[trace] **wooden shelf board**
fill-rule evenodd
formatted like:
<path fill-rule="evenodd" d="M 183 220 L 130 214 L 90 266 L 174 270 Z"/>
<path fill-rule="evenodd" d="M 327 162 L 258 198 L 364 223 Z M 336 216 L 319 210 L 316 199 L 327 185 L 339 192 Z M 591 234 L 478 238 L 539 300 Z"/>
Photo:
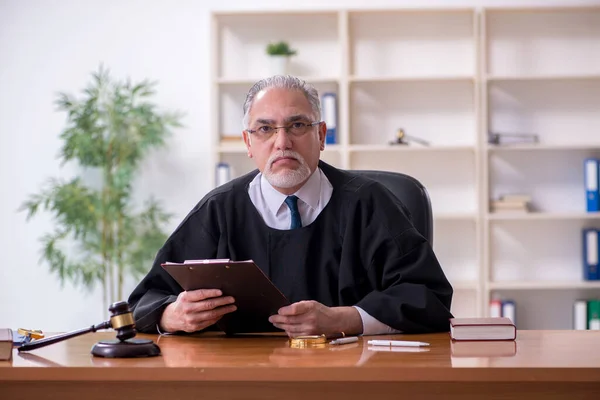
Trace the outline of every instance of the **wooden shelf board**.
<path fill-rule="evenodd" d="M 428 76 L 351 76 L 348 80 L 352 83 L 383 83 L 406 82 L 442 82 L 446 81 L 453 82 L 465 82 L 472 83 L 475 81 L 475 77 L 470 75 L 444 76 L 435 76 L 432 75 Z"/>
<path fill-rule="evenodd" d="M 325 9 L 321 10 L 299 9 L 282 10 L 278 9 L 267 10 L 261 9 L 263 10 L 253 10 L 231 11 L 214 11 L 212 14 L 216 17 L 244 17 L 251 16 L 249 17 L 262 16 L 295 16 L 295 15 L 310 16 L 316 15 L 319 16 L 334 16 L 338 15 L 338 10 L 329 10 Z"/>
<path fill-rule="evenodd" d="M 473 213 L 449 212 L 444 212 L 440 213 L 434 213 L 433 217 L 435 221 L 476 221 L 477 215 Z"/>
<path fill-rule="evenodd" d="M 453 289 L 458 290 L 477 290 L 479 286 L 479 282 L 477 281 L 458 281 L 454 282 L 451 282 Z"/>
<path fill-rule="evenodd" d="M 488 220 L 493 221 L 547 221 L 558 220 L 556 221 L 565 220 L 593 220 L 600 219 L 600 212 L 589 213 L 585 212 L 544 212 L 512 213 L 507 212 L 503 213 L 488 213 L 487 216 Z"/>
<path fill-rule="evenodd" d="M 216 83 L 222 85 L 251 85 L 264 78 L 264 77 L 245 78 L 243 77 L 222 77 L 216 79 Z M 321 83 L 338 83 L 339 79 L 335 77 L 303 76 L 297 76 L 301 79 L 314 84 Z"/>
<path fill-rule="evenodd" d="M 571 281 L 573 282 L 565 281 L 533 281 L 529 282 L 525 281 L 520 281 L 516 282 L 489 282 L 489 290 L 521 290 L 562 289 L 600 289 L 600 281 Z"/>
<path fill-rule="evenodd" d="M 342 151 L 343 147 L 339 144 L 325 144 L 325 152 L 337 152 Z"/>
<path fill-rule="evenodd" d="M 242 144 L 238 145 L 234 145 L 232 144 L 230 145 L 222 145 L 218 147 L 218 152 L 221 153 L 244 153 L 247 151 L 246 147 Z"/>
<path fill-rule="evenodd" d="M 504 145 L 488 145 L 487 150 L 490 152 L 500 152 L 523 151 L 575 151 L 596 150 L 600 150 L 600 143 L 595 144 L 555 144 L 526 144 Z"/>
<path fill-rule="evenodd" d="M 241 141 L 238 143 L 223 143 L 216 148 L 219 153 L 245 153 L 247 150 L 243 142 Z M 341 145 L 326 145 L 324 152 L 328 153 L 339 152 L 341 151 Z"/>
<path fill-rule="evenodd" d="M 470 152 L 475 152 L 475 146 L 430 146 L 414 145 L 416 146 L 408 145 L 392 145 L 364 144 L 362 145 L 350 145 L 348 149 L 351 152 L 380 152 L 384 151 L 391 152 L 455 152 L 459 151 Z"/>
<path fill-rule="evenodd" d="M 448 8 L 444 8 L 426 7 L 428 8 L 412 7 L 394 8 L 390 9 L 389 7 L 380 9 L 376 8 L 370 8 L 366 9 L 360 8 L 351 8 L 347 9 L 349 14 L 370 14 L 383 13 L 387 15 L 392 14 L 408 14 L 421 13 L 425 14 L 434 13 L 465 13 L 474 14 L 476 9 L 465 7 Z"/>
<path fill-rule="evenodd" d="M 529 81 L 533 82 L 538 81 L 546 81 L 569 80 L 600 80 L 600 74 L 554 74 L 552 75 L 516 75 L 512 76 L 508 75 L 507 76 L 497 75 L 488 75 L 485 79 L 489 82 L 513 82 L 521 81 L 525 82 Z"/>
<path fill-rule="evenodd" d="M 594 6 L 560 6 L 538 7 L 503 7 L 497 6 L 495 7 L 491 6 L 489 7 L 484 7 L 483 9 L 485 13 L 535 13 L 537 16 L 541 13 L 554 13 L 577 12 L 600 12 L 600 7 Z"/>

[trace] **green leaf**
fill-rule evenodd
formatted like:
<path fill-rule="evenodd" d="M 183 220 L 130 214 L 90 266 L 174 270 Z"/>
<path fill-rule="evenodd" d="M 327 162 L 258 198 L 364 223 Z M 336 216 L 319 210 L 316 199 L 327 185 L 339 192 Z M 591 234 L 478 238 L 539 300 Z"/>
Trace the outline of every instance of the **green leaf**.
<path fill-rule="evenodd" d="M 19 207 L 19 212 L 26 212 L 28 220 L 43 211 L 52 215 L 55 231 L 42 236 L 42 257 L 63 284 L 69 282 L 84 288 L 91 288 L 97 284 L 116 286 L 123 277 L 116 273 L 113 282 L 106 282 L 110 266 L 115 265 L 115 270 L 134 275 L 148 269 L 157 251 L 168 237 L 161 229 L 171 217 L 151 198 L 139 212 L 132 197 L 135 179 L 142 161 L 153 150 L 164 146 L 173 129 L 179 127 L 184 114 L 178 111 L 162 111 L 151 99 L 156 93 L 157 82 L 146 79 L 135 83 L 129 78 L 122 81 L 113 79 L 108 69 L 101 65 L 77 97 L 59 91 L 55 103 L 58 111 L 66 113 L 66 125 L 59 135 L 62 142 L 60 153 L 61 164 L 72 162 L 86 168 L 101 170 L 101 182 L 86 182 L 82 176 L 68 180 L 50 178 L 37 193 L 31 194 Z"/>
<path fill-rule="evenodd" d="M 266 50 L 267 54 L 272 55 L 276 55 L 291 56 L 296 54 L 298 51 L 291 49 L 288 43 L 284 41 L 278 41 L 280 42 L 268 43 Z"/>

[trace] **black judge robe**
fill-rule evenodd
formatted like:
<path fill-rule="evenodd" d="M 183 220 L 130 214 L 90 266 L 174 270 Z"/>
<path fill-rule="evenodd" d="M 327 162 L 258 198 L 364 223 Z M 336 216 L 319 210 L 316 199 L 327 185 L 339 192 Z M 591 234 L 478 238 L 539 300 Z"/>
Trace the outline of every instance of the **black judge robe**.
<path fill-rule="evenodd" d="M 453 291 L 430 245 L 411 224 L 406 208 L 393 194 L 379 183 L 348 171 L 341 171 L 321 161 L 319 166 L 332 184 L 332 198 L 313 223 L 295 230 L 277 230 L 267 226 L 249 198 L 248 187 L 258 170 L 233 180 L 211 191 L 192 210 L 172 234 L 158 253 L 151 269 L 129 297 L 137 329 L 142 332 L 155 332 L 164 308 L 175 300 L 182 289 L 160 265 L 165 262 L 182 262 L 187 259 L 221 258 L 236 260 L 253 260 L 292 303 L 303 300 L 315 300 L 327 306 L 358 306 L 382 323 L 406 333 L 419 333 L 448 331 Z"/>

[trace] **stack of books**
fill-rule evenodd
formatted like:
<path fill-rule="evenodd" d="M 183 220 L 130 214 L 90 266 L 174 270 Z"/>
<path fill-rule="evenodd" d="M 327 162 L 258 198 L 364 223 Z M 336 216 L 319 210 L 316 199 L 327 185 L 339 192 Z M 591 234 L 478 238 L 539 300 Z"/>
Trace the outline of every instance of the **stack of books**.
<path fill-rule="evenodd" d="M 497 200 L 491 200 L 490 211 L 493 213 L 503 212 L 507 212 L 526 213 L 530 211 L 531 196 L 523 194 L 510 194 L 502 196 Z"/>

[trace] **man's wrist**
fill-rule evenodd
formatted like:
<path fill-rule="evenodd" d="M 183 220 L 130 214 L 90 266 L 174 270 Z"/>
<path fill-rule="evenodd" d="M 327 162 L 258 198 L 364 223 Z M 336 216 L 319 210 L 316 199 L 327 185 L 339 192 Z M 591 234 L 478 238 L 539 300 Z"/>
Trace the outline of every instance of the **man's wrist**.
<path fill-rule="evenodd" d="M 169 322 L 169 315 L 173 306 L 174 303 L 170 303 L 163 311 L 163 312 L 159 321 L 158 326 L 162 332 L 171 333 L 177 331 L 177 328 L 170 325 Z"/>
<path fill-rule="evenodd" d="M 351 335 L 358 335 L 362 334 L 363 326 L 362 319 L 359 312 L 353 307 L 337 307 L 338 317 L 337 327 L 338 333 L 344 333 L 346 336 Z"/>

